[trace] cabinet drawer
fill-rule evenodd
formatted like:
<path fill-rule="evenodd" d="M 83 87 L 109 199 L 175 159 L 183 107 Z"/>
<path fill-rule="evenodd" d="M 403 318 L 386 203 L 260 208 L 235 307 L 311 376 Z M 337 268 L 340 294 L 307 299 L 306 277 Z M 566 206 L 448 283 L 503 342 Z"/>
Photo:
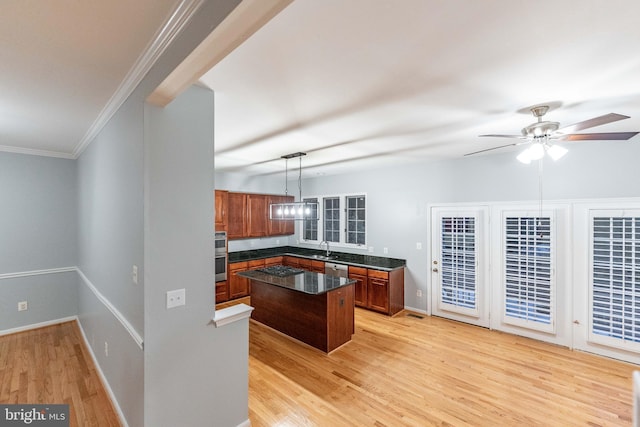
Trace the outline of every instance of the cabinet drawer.
<path fill-rule="evenodd" d="M 229 263 L 229 271 L 246 270 L 248 267 L 248 262 L 245 261 L 241 262 Z"/>
<path fill-rule="evenodd" d="M 265 266 L 279 265 L 283 264 L 283 257 L 281 256 L 277 257 L 273 257 L 265 259 Z"/>
<path fill-rule="evenodd" d="M 373 278 L 377 278 L 381 279 L 388 280 L 389 274 L 387 271 L 373 270 L 369 269 L 368 272 L 368 277 Z"/>
<path fill-rule="evenodd" d="M 256 260 L 248 261 L 248 269 L 253 269 L 260 268 L 265 266 L 265 260 L 263 259 L 258 259 L 260 260 Z"/>
<path fill-rule="evenodd" d="M 367 269 L 362 267 L 350 266 L 349 265 L 348 270 L 349 275 L 354 274 L 358 275 L 367 276 Z"/>

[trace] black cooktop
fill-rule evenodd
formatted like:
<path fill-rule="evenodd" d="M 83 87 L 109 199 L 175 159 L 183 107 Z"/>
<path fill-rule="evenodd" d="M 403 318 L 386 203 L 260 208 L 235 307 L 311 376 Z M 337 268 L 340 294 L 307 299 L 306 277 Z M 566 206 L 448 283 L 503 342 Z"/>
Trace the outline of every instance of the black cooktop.
<path fill-rule="evenodd" d="M 305 272 L 305 270 L 283 265 L 273 265 L 265 268 L 257 269 L 257 271 L 276 276 L 281 277 L 285 277 L 300 274 Z"/>

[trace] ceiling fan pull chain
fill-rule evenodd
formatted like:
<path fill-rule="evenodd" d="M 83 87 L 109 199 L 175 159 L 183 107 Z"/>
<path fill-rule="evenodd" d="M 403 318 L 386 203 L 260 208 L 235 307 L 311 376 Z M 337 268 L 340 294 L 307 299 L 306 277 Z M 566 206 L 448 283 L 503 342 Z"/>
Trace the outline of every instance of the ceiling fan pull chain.
<path fill-rule="evenodd" d="M 542 218 L 543 212 L 543 161 L 544 157 L 539 159 L 538 168 L 538 173 L 539 195 L 539 211 L 538 224 L 538 228 L 541 229 Z M 540 230 L 540 237 L 542 237 L 542 233 Z"/>

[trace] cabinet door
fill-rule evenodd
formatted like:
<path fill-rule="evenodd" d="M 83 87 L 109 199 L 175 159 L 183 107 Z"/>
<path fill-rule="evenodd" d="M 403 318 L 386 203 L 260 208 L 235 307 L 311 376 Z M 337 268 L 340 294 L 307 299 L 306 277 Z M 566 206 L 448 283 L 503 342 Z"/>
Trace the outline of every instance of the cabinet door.
<path fill-rule="evenodd" d="M 362 275 L 356 274 L 349 274 L 350 279 L 356 280 L 356 283 L 354 285 L 354 297 L 355 305 L 361 307 L 367 307 L 367 298 L 368 294 L 367 289 L 368 288 L 367 277 Z"/>
<path fill-rule="evenodd" d="M 246 203 L 247 199 L 246 194 L 242 193 L 233 193 L 229 192 L 227 202 L 228 212 L 227 218 L 228 224 L 228 239 L 237 239 L 246 237 L 246 220 L 247 207 Z"/>
<path fill-rule="evenodd" d="M 312 267 L 312 259 L 300 258 L 298 260 L 298 267 L 306 270 L 311 271 Z"/>
<path fill-rule="evenodd" d="M 325 270 L 325 263 L 322 261 L 313 260 L 311 264 L 311 271 L 315 272 L 322 273 L 324 274 Z"/>
<path fill-rule="evenodd" d="M 295 232 L 295 221 L 293 220 L 289 220 L 287 221 L 280 221 L 282 222 L 281 229 L 283 235 L 293 235 Z M 294 197 L 292 196 L 282 196 L 282 199 L 284 203 L 290 203 L 294 202 Z"/>
<path fill-rule="evenodd" d="M 215 287 L 216 293 L 216 297 L 215 299 L 216 303 L 226 302 L 229 298 L 229 292 L 228 285 L 227 281 L 222 281 L 220 282 L 216 282 Z"/>
<path fill-rule="evenodd" d="M 241 262 L 237 263 L 229 264 L 229 277 L 228 281 L 229 287 L 229 299 L 233 299 L 243 297 L 249 295 L 249 279 L 237 275 L 239 272 L 247 270 L 248 266 L 247 262 Z"/>
<path fill-rule="evenodd" d="M 368 277 L 368 287 L 367 291 L 368 295 L 368 307 L 379 312 L 388 313 L 389 309 L 388 288 L 388 280 L 372 277 Z"/>
<path fill-rule="evenodd" d="M 228 222 L 227 221 L 227 217 L 228 191 L 219 190 L 215 190 L 215 222 L 214 231 L 227 231 Z"/>
<path fill-rule="evenodd" d="M 286 266 L 295 267 L 299 267 L 299 261 L 300 259 L 296 257 L 286 256 L 284 256 L 283 260 L 283 264 Z"/>
<path fill-rule="evenodd" d="M 268 235 L 291 235 L 295 233 L 294 226 L 294 220 L 272 220 L 268 219 Z M 290 203 L 294 201 L 294 196 L 272 195 L 268 195 L 267 212 L 267 216 L 269 216 L 271 204 Z"/>
<path fill-rule="evenodd" d="M 361 307 L 367 307 L 368 305 L 367 299 L 368 295 L 367 288 L 368 288 L 367 269 L 362 267 L 350 266 L 348 268 L 348 277 L 357 281 L 354 285 L 354 297 L 355 305 Z"/>
<path fill-rule="evenodd" d="M 262 237 L 267 235 L 268 221 L 268 217 L 267 204 L 268 196 L 253 194 L 247 194 L 247 237 Z"/>

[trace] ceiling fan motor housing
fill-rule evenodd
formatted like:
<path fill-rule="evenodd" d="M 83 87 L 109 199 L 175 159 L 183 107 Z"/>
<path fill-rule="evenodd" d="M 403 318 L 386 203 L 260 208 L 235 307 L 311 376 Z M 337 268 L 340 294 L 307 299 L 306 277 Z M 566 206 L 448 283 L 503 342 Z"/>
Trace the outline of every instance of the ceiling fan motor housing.
<path fill-rule="evenodd" d="M 559 122 L 545 121 L 539 121 L 523 128 L 521 132 L 525 136 L 534 138 L 539 137 L 550 136 L 554 132 L 558 130 L 559 126 Z"/>

